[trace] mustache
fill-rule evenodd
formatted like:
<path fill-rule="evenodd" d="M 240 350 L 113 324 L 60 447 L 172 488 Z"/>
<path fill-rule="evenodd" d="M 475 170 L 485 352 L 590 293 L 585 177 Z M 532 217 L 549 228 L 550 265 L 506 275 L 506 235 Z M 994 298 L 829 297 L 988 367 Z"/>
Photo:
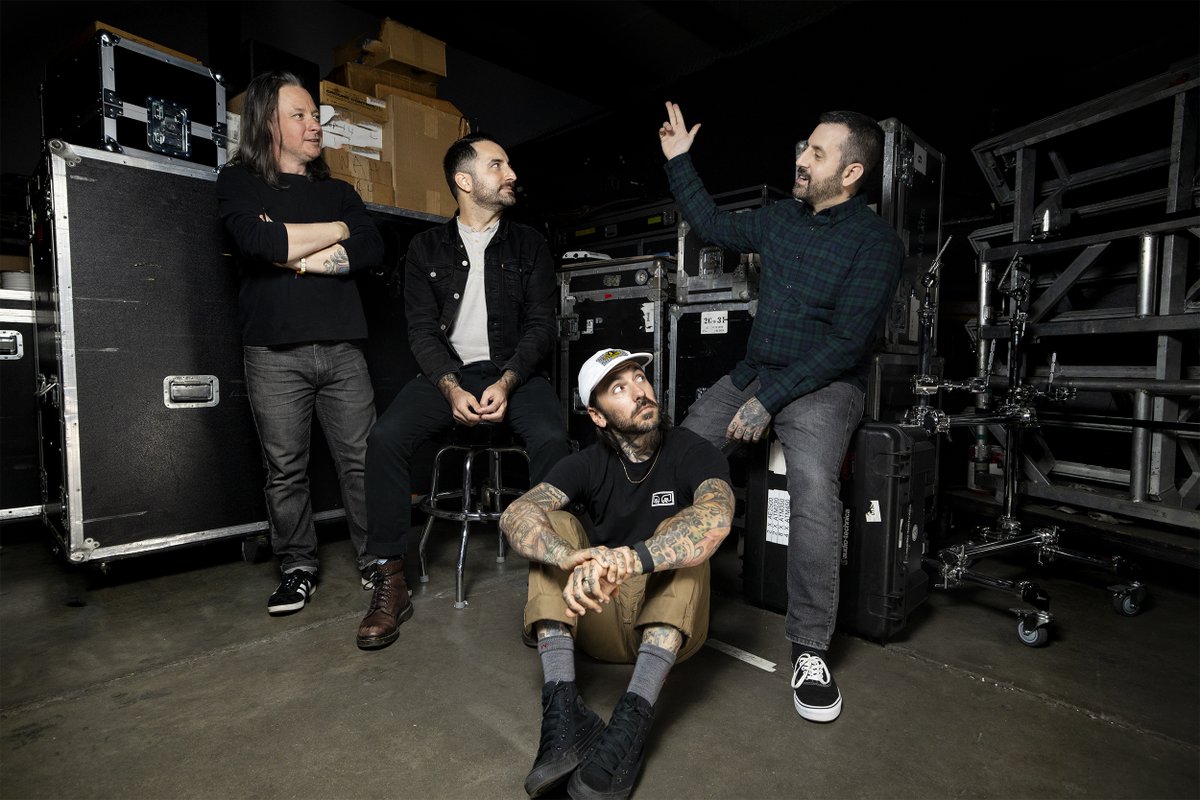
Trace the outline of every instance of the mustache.
<path fill-rule="evenodd" d="M 646 397 L 641 397 L 637 402 L 635 413 L 648 406 L 657 408 L 659 405 L 657 402 Z"/>

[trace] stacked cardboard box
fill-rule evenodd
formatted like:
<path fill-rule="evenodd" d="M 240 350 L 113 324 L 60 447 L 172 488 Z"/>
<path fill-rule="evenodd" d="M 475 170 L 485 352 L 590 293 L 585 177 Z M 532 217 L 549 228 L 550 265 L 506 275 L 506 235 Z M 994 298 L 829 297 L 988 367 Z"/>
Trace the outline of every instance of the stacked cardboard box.
<path fill-rule="evenodd" d="M 442 159 L 450 144 L 470 131 L 462 112 L 451 103 L 436 96 L 439 80 L 446 76 L 445 45 L 441 41 L 390 19 L 384 19 L 377 34 L 358 37 L 334 50 L 336 66 L 322 85 L 322 106 L 326 104 L 326 87 L 362 101 L 357 105 L 328 101 L 339 112 L 368 113 L 361 104 L 369 104 L 374 120 L 382 122 L 380 160 L 391 167 L 391 184 L 395 206 L 442 216 L 452 216 L 457 206 L 444 178 Z M 356 122 L 353 113 L 346 119 Z M 327 133 L 326 144 L 332 144 Z"/>

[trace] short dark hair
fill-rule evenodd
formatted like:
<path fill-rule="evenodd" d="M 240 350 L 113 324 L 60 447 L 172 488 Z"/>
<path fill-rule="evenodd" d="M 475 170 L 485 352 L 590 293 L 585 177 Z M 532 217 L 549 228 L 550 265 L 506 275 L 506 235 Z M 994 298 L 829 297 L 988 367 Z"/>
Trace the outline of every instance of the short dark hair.
<path fill-rule="evenodd" d="M 443 166 L 446 181 L 453 195 L 457 200 L 459 189 L 454 179 L 455 175 L 459 172 L 469 172 L 468 166 L 476 159 L 477 153 L 474 147 L 474 143 L 480 141 L 487 141 L 496 142 L 495 138 L 481 132 L 467 135 L 454 142 L 448 149 L 443 160 Z"/>
<path fill-rule="evenodd" d="M 240 138 L 236 153 L 230 162 L 243 165 L 248 171 L 259 176 L 269 185 L 275 188 L 284 188 L 274 154 L 275 142 L 272 126 L 277 117 L 279 91 L 286 86 L 306 87 L 295 74 L 285 71 L 274 71 L 261 74 L 252 79 L 247 87 L 240 131 Z M 306 175 L 311 180 L 328 178 L 331 172 L 321 156 L 306 165 Z"/>
<path fill-rule="evenodd" d="M 843 110 L 824 112 L 819 117 L 819 124 L 839 124 L 848 128 L 849 134 L 842 148 L 842 160 L 838 170 L 844 170 L 850 163 L 859 163 L 863 165 L 863 174 L 855 185 L 855 194 L 866 184 L 865 179 L 869 177 L 881 160 L 885 137 L 883 129 L 873 118 L 857 112 Z"/>

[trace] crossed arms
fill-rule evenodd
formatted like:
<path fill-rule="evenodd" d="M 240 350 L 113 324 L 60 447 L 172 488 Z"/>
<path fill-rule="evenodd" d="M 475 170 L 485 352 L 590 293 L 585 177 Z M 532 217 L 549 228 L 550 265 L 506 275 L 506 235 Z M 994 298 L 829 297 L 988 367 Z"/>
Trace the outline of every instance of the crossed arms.
<path fill-rule="evenodd" d="M 604 546 L 574 549 L 554 533 L 548 514 L 566 507 L 570 499 L 552 484 L 542 482 L 513 502 L 503 514 L 499 524 L 514 551 L 528 559 L 556 566 L 572 574 L 563 593 L 568 615 L 581 616 L 590 610 L 600 612 L 626 579 L 643 573 L 641 560 L 631 546 L 610 549 Z M 734 509 L 733 488 L 724 480 L 711 477 L 697 487 L 693 504 L 661 523 L 645 543 L 656 571 L 694 566 L 709 558 L 729 533 Z"/>

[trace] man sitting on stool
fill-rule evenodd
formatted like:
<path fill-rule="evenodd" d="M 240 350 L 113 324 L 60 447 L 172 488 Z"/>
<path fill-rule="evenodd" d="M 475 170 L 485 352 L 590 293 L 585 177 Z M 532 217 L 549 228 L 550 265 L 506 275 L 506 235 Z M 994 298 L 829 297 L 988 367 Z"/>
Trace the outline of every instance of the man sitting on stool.
<path fill-rule="evenodd" d="M 637 778 L 657 696 L 672 665 L 694 654 L 707 638 L 709 606 L 709 559 L 729 532 L 734 508 L 727 461 L 717 448 L 689 430 L 671 429 L 643 369 L 652 355 L 605 348 L 592 355 L 579 371 L 579 395 L 597 429 L 597 442 L 560 461 L 539 484 L 510 504 L 499 523 L 513 550 L 530 560 L 528 599 L 524 615 L 525 634 L 535 633 L 544 673 L 541 743 L 524 787 L 531 797 L 538 797 L 570 776 L 568 789 L 572 798 L 627 798 Z M 575 684 L 575 641 L 593 658 L 613 663 L 636 663 L 628 692 L 619 701 L 607 726 L 584 703 Z M 589 533 L 575 516 L 562 510 L 578 501 L 594 523 Z"/>
<path fill-rule="evenodd" d="M 368 521 L 367 552 L 375 557 L 372 602 L 357 631 L 357 645 L 365 649 L 381 648 L 398 639 L 398 626 L 413 615 L 404 570 L 411 510 L 410 460 L 415 450 L 431 437 L 459 425 L 508 422 L 529 453 L 531 484 L 540 480 L 550 467 L 570 451 L 557 395 L 546 376 L 545 364 L 554 349 L 557 335 L 555 271 L 546 240 L 536 229 L 501 218 L 505 210 L 516 202 L 514 173 L 503 148 L 488 137 L 476 133 L 453 143 L 444 157 L 445 177 L 460 207 L 451 221 L 415 235 L 408 246 L 405 270 L 405 306 L 410 346 L 422 372 L 403 387 L 370 432 L 367 445 L 366 490 Z"/>

